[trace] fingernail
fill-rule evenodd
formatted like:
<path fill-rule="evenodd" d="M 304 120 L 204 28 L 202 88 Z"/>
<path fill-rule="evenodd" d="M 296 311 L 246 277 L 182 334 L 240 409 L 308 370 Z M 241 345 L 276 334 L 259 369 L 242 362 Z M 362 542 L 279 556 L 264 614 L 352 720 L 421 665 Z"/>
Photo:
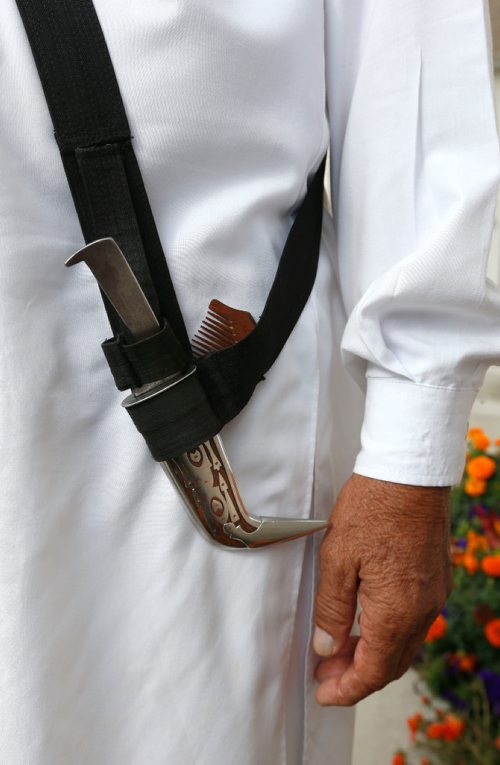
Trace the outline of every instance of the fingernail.
<path fill-rule="evenodd" d="M 335 641 L 333 637 L 320 627 L 316 626 L 313 635 L 313 648 L 316 654 L 320 656 L 327 657 L 331 656 L 333 654 L 335 647 Z"/>

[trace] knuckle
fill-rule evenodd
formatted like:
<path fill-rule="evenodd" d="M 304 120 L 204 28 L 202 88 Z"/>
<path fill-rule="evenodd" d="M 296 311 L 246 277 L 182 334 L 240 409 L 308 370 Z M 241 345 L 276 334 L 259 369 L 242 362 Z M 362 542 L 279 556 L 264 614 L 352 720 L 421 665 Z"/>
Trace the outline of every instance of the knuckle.
<path fill-rule="evenodd" d="M 347 707 L 352 707 L 354 706 L 365 697 L 363 694 L 355 695 L 351 694 L 348 696 L 344 696 L 344 699 L 342 703 L 342 706 Z"/>
<path fill-rule="evenodd" d="M 404 611 L 398 611 L 397 615 L 392 614 L 380 619 L 380 623 L 379 636 L 377 641 L 379 649 L 389 646 L 394 647 L 405 641 L 414 628 L 415 623 L 414 614 Z M 374 636 L 373 640 L 376 640 L 376 636 Z"/>
<path fill-rule="evenodd" d="M 388 675 L 387 671 L 382 667 L 373 667 L 365 673 L 364 676 L 360 682 L 361 687 L 363 688 L 364 696 L 369 695 L 385 687 L 391 678 Z"/>
<path fill-rule="evenodd" d="M 350 707 L 355 705 L 363 696 L 362 694 L 356 693 L 350 689 L 346 688 L 341 685 L 337 691 L 337 703 L 341 706 L 346 707 Z"/>
<path fill-rule="evenodd" d="M 320 620 L 329 624 L 337 624 L 346 622 L 350 618 L 354 611 L 355 606 L 353 601 L 341 595 L 337 595 L 334 597 L 329 596 L 329 594 L 323 591 L 319 591 L 316 600 L 316 615 Z"/>

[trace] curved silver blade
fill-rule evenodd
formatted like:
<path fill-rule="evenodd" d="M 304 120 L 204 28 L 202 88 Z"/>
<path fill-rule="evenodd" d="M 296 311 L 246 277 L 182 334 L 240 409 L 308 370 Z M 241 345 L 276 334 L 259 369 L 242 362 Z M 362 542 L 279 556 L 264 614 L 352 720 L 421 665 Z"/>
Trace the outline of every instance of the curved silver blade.
<path fill-rule="evenodd" d="M 91 243 L 75 253 L 65 262 L 65 266 L 71 266 L 81 262 L 85 263 L 94 275 L 99 285 L 108 298 L 123 322 L 137 340 L 148 337 L 158 332 L 160 325 L 123 253 L 115 241 L 111 238 L 104 238 Z"/>

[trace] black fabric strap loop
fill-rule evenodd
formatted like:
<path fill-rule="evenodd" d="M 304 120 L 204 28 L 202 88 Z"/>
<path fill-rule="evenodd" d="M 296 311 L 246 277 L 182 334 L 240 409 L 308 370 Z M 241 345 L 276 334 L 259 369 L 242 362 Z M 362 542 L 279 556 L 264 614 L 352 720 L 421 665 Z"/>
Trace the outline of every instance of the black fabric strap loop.
<path fill-rule="evenodd" d="M 134 151 L 127 117 L 106 43 L 91 0 L 16 0 L 25 26 L 49 108 L 68 181 L 86 243 L 102 237 L 112 237 L 118 242 L 159 320 L 162 331 L 137 344 L 106 297 L 102 295 L 114 336 L 101 345 L 119 389 L 136 388 L 184 371 L 192 361 L 189 340 Z M 259 381 L 273 364 L 294 327 L 308 299 L 316 275 L 322 226 L 324 158 L 311 180 L 287 238 L 277 273 L 260 321 L 249 336 L 232 347 L 211 353 L 199 360 L 197 372 L 173 388 L 128 409 L 139 431 L 143 434 L 155 459 L 162 460 L 191 449 L 211 436 L 244 408 Z"/>
<path fill-rule="evenodd" d="M 142 373 L 132 367 L 130 362 L 123 350 L 123 346 L 126 341 L 122 334 L 117 335 L 104 341 L 101 345 L 104 355 L 112 373 L 116 386 L 121 392 L 131 388 L 141 387 Z M 148 381 L 153 382 L 154 380 Z"/>
<path fill-rule="evenodd" d="M 166 388 L 158 394 L 126 408 L 136 426 L 143 436 L 154 458 L 159 461 L 188 452 L 218 433 L 224 424 L 216 415 L 211 407 L 196 372 L 183 378 L 178 384 Z"/>
<path fill-rule="evenodd" d="M 145 339 L 132 343 L 128 343 L 121 337 L 107 340 L 101 345 L 113 374 L 117 388 L 122 391 L 131 388 L 138 388 L 148 383 L 152 383 L 171 376 L 176 373 L 183 372 L 186 366 L 186 358 L 181 347 L 168 324 L 164 322 L 162 329 L 157 333 Z"/>

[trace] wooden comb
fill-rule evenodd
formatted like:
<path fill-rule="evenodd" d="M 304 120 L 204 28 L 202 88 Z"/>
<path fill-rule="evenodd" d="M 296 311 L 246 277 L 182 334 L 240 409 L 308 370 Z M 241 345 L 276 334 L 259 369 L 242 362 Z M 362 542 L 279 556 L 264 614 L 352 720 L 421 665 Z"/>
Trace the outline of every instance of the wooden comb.
<path fill-rule="evenodd" d="M 256 323 L 251 314 L 247 312 L 233 308 L 214 298 L 210 303 L 206 315 L 191 342 L 193 357 L 198 358 L 210 352 L 223 349 L 235 344 L 248 335 L 255 328 Z"/>

